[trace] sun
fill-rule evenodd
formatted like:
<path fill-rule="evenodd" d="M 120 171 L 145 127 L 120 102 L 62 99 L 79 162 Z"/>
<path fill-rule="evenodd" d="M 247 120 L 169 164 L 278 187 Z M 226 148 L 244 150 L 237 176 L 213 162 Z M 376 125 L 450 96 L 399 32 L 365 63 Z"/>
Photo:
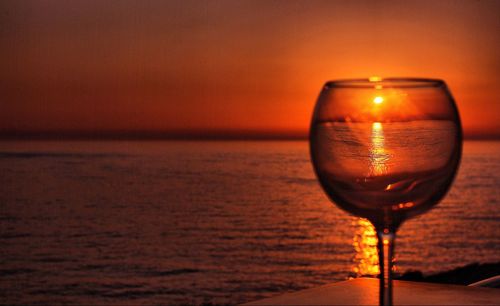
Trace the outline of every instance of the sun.
<path fill-rule="evenodd" d="M 383 103 L 384 99 L 383 97 L 379 96 L 378 96 L 373 99 L 373 103 L 378 104 L 379 104 Z"/>

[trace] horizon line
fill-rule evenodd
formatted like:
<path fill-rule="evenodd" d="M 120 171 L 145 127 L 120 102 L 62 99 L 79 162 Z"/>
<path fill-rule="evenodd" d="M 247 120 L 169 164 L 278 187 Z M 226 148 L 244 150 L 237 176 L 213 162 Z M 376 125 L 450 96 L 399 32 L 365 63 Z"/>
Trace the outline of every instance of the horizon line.
<path fill-rule="evenodd" d="M 157 131 L 137 130 L 128 130 L 78 131 L 74 130 L 62 131 L 55 131 L 51 130 L 39 131 L 0 130 L 0 141 L 15 140 L 309 140 L 309 132 L 302 130 L 243 130 L 210 130 L 206 131 L 196 130 Z M 500 140 L 500 133 L 491 133 L 463 132 L 464 140 Z"/>

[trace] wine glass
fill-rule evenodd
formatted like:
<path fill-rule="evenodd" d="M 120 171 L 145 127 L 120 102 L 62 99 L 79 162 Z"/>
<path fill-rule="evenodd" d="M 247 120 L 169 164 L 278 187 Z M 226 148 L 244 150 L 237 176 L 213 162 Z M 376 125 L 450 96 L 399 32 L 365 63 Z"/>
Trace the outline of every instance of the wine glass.
<path fill-rule="evenodd" d="M 380 305 L 392 305 L 392 268 L 395 233 L 403 221 L 426 211 L 435 205 L 444 197 L 454 178 L 461 158 L 462 142 L 461 126 L 457 107 L 444 81 L 435 79 L 409 78 L 386 78 L 373 77 L 369 79 L 358 79 L 331 81 L 325 84 L 315 106 L 310 131 L 310 149 L 313 166 L 322 187 L 331 200 L 338 206 L 348 212 L 367 219 L 373 224 L 377 232 L 380 273 Z"/>

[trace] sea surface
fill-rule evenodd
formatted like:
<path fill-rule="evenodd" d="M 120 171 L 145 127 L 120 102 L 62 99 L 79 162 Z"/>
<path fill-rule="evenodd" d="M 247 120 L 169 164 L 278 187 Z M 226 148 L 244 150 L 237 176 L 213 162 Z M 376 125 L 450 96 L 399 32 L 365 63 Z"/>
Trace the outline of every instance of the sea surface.
<path fill-rule="evenodd" d="M 310 162 L 307 142 L 264 141 L 260 142 L 114 141 L 89 142 L 3 141 L 0 145 L 0 302 L 10 304 L 98 304 L 103 305 L 240 303 L 377 272 L 373 230 L 366 221 L 349 215 L 330 203 L 315 178 Z M 462 163 L 454 185 L 443 201 L 431 211 L 403 224 L 396 240 L 396 271 L 419 270 L 426 274 L 447 270 L 475 262 L 500 262 L 500 142 L 465 142 Z"/>

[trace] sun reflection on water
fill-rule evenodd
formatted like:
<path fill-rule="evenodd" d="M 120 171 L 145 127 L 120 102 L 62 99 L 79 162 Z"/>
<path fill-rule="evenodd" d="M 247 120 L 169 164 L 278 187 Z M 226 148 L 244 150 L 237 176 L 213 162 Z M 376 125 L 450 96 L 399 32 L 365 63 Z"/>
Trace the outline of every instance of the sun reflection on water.
<path fill-rule="evenodd" d="M 375 228 L 367 219 L 361 218 L 356 218 L 352 225 L 355 227 L 355 234 L 353 238 L 353 246 L 355 250 L 355 254 L 353 260 L 352 272 L 351 276 L 356 277 L 368 276 L 369 277 L 374 277 L 379 275 L 379 263 L 377 245 L 378 240 Z M 398 269 L 396 265 L 396 257 L 393 261 L 392 271 L 397 273 Z M 383 244 L 387 244 L 385 240 Z"/>
<path fill-rule="evenodd" d="M 356 252 L 354 259 L 353 274 L 354 272 L 355 277 L 366 276 L 374 276 L 378 275 L 379 271 L 377 248 L 377 239 L 375 230 L 372 224 L 367 219 L 358 218 L 354 225 L 356 228 L 355 235 L 352 242 Z"/>

